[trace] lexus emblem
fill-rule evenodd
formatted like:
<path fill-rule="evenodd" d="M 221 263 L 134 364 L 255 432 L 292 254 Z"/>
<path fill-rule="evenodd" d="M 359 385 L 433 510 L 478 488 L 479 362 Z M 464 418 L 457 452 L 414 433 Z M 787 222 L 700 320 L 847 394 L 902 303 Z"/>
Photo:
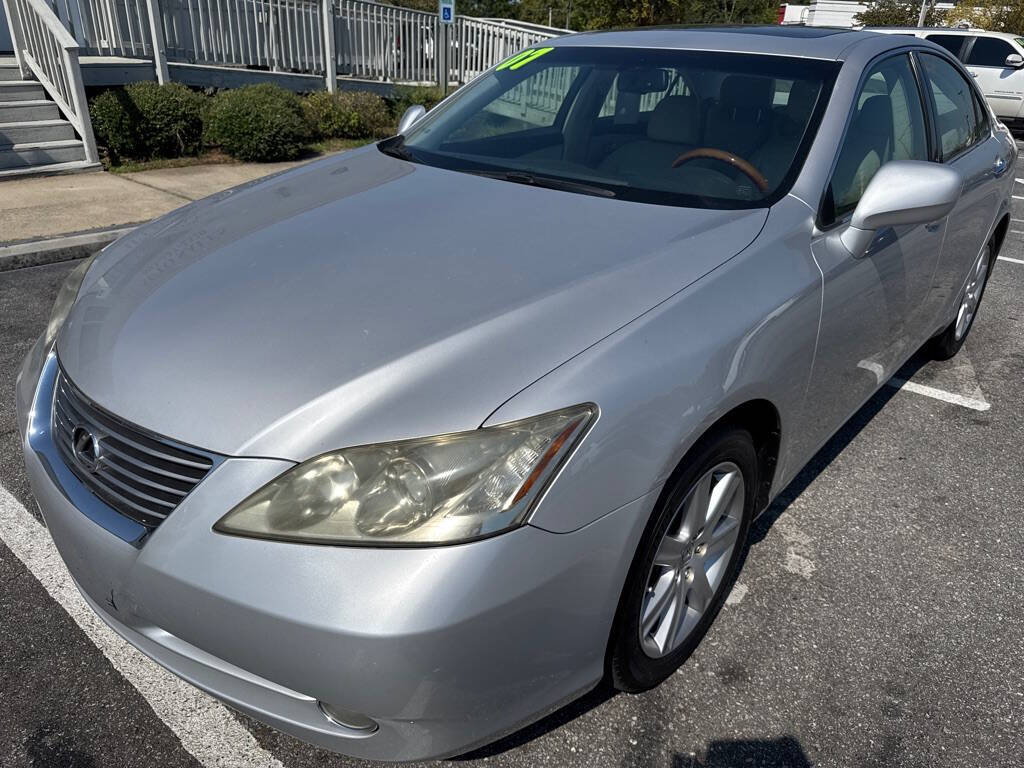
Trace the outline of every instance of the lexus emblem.
<path fill-rule="evenodd" d="M 86 427 L 77 426 L 72 435 L 72 449 L 74 457 L 83 470 L 94 475 L 100 469 L 104 459 L 99 438 L 90 432 Z"/>

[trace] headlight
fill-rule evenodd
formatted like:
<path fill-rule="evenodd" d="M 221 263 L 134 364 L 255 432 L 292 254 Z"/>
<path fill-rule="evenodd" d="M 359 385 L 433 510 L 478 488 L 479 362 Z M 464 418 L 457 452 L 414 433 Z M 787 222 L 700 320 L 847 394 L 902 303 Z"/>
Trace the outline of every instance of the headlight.
<path fill-rule="evenodd" d="M 597 409 L 591 405 L 581 405 L 522 421 L 450 435 L 346 449 L 314 458 L 289 470 L 237 506 L 213 527 L 218 532 L 255 537 L 322 543 L 339 543 L 381 546 L 443 544 L 481 538 L 521 524 L 540 495 L 590 423 Z"/>
<path fill-rule="evenodd" d="M 60 290 L 54 303 L 45 333 L 43 346 L 46 350 L 51 346 L 77 298 L 84 277 L 95 257 L 91 256 L 84 260 L 70 272 Z"/>

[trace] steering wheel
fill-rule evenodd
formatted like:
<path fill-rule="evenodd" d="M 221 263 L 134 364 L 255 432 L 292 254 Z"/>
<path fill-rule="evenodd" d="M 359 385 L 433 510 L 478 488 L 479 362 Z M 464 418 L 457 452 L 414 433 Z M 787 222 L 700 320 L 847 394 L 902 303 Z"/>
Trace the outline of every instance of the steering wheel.
<path fill-rule="evenodd" d="M 701 158 L 713 159 L 726 163 L 739 170 L 751 179 L 762 193 L 767 192 L 770 186 L 768 181 L 761 172 L 748 161 L 733 154 L 719 149 L 708 147 L 700 147 L 687 152 L 677 157 L 672 164 L 672 168 L 677 168 L 690 161 Z"/>

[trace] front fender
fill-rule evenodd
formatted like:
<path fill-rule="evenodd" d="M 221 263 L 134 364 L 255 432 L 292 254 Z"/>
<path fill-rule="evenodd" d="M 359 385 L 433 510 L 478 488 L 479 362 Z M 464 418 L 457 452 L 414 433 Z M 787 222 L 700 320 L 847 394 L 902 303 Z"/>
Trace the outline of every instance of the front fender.
<path fill-rule="evenodd" d="M 801 202 L 789 198 L 774 209 L 761 236 L 748 249 L 605 339 L 577 355 L 506 402 L 485 423 L 496 424 L 586 401 L 598 403 L 600 416 L 533 513 L 530 524 L 555 532 L 571 532 L 660 486 L 667 479 L 688 450 L 705 431 L 735 407 L 754 399 L 766 399 L 776 407 L 782 424 L 780 466 L 788 450 L 788 427 L 798 422 L 813 360 L 821 306 L 821 276 L 808 250 L 812 214 Z"/>

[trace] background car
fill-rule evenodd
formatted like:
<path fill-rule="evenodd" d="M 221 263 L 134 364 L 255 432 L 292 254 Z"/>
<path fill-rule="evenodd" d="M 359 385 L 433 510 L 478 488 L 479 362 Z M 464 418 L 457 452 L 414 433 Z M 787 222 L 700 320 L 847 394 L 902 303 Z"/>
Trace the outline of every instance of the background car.
<path fill-rule="evenodd" d="M 966 69 L 974 78 L 998 119 L 1016 132 L 1024 128 L 1024 37 L 1013 34 L 976 29 L 867 27 L 866 30 L 889 34 L 911 34 L 933 42 L 945 48 L 964 63 Z"/>

